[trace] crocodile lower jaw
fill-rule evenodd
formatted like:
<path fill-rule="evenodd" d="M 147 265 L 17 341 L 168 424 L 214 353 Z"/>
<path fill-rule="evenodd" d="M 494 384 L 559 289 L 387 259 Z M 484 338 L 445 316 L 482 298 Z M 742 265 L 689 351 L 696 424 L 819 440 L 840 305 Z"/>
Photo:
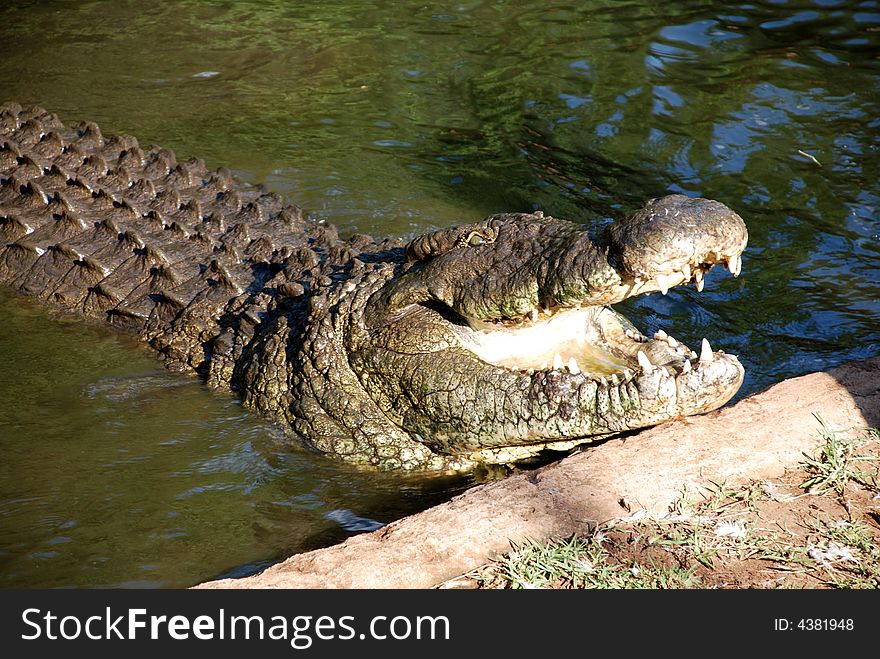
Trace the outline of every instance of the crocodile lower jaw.
<path fill-rule="evenodd" d="M 627 380 L 638 374 L 647 374 L 658 368 L 673 376 L 688 373 L 721 357 L 736 360 L 735 356 L 713 351 L 707 339 L 703 339 L 699 354 L 663 331 L 656 332 L 653 339 L 643 336 L 621 315 L 607 307 L 591 306 L 559 310 L 548 318 L 516 327 L 502 326 L 474 329 L 468 326 L 457 326 L 456 331 L 461 345 L 488 364 L 508 370 L 532 373 L 539 371 L 556 371 L 597 380 L 614 377 Z"/>

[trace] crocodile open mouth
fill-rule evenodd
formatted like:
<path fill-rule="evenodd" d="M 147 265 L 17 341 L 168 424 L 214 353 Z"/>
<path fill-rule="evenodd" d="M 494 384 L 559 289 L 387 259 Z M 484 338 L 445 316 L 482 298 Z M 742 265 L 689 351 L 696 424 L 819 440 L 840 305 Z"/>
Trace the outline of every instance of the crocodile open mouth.
<path fill-rule="evenodd" d="M 646 374 L 658 368 L 673 376 L 704 367 L 716 359 L 737 359 L 720 351 L 714 353 L 707 338 L 702 340 L 699 353 L 660 329 L 650 338 L 643 335 L 624 317 L 610 307 L 592 307 L 562 309 L 516 328 L 500 325 L 496 327 L 475 329 L 468 326 L 455 326 L 461 345 L 487 363 L 508 370 L 522 371 L 530 375 L 538 371 L 556 371 L 598 380 L 626 382 L 639 373 Z"/>
<path fill-rule="evenodd" d="M 455 327 L 462 346 L 487 363 L 501 368 L 533 374 L 538 371 L 556 371 L 602 381 L 627 382 L 639 373 L 648 374 L 657 368 L 674 377 L 706 366 L 718 358 L 733 362 L 742 371 L 736 356 L 713 351 L 707 338 L 703 338 L 698 353 L 663 330 L 658 330 L 651 339 L 638 331 L 629 320 L 608 306 L 562 306 L 553 301 L 544 301 L 526 314 L 491 322 L 472 321 Z M 712 252 L 691 263 L 687 263 L 651 278 L 636 278 L 626 289 L 625 297 L 658 290 L 665 295 L 672 286 L 691 283 L 701 292 L 704 287 L 704 275 L 716 264 L 725 264 L 735 278 L 740 274 L 742 262 L 740 249 L 728 254 Z"/>

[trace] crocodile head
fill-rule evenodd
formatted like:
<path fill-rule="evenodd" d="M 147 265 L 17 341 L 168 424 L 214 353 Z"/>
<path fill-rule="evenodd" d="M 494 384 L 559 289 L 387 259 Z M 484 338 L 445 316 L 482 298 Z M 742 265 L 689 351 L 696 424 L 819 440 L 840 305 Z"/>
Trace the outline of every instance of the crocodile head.
<path fill-rule="evenodd" d="M 548 448 L 568 448 L 586 440 L 716 409 L 730 399 L 743 382 L 744 370 L 735 356 L 712 350 L 707 339 L 694 350 L 661 331 L 647 338 L 610 306 L 629 297 L 693 282 L 702 291 L 704 273 L 720 262 L 738 276 L 748 233 L 741 217 L 719 202 L 676 195 L 648 201 L 639 211 L 593 235 L 578 224 L 537 214 L 498 214 L 476 224 L 445 229 L 416 238 L 406 247 L 404 263 L 371 296 L 362 317 L 366 332 L 348 357 L 361 385 L 394 424 L 437 453 L 459 455 L 467 461 L 506 461 L 522 458 Z"/>

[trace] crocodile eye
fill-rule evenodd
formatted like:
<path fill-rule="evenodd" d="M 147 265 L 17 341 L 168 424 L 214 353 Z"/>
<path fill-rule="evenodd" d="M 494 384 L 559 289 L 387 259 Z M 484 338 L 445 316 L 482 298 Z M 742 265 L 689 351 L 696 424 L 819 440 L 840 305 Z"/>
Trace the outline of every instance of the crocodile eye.
<path fill-rule="evenodd" d="M 485 239 L 481 234 L 475 233 L 471 233 L 467 240 L 467 245 L 475 247 L 483 244 L 487 241 Z"/>

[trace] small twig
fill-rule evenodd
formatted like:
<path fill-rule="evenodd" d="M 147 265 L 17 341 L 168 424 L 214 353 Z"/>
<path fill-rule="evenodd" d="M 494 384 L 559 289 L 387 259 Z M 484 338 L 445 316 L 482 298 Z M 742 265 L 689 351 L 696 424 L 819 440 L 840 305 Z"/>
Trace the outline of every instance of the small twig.
<path fill-rule="evenodd" d="M 812 155 L 802 150 L 798 149 L 797 152 L 798 153 L 803 156 L 813 161 L 817 166 L 822 167 L 821 163 Z"/>

